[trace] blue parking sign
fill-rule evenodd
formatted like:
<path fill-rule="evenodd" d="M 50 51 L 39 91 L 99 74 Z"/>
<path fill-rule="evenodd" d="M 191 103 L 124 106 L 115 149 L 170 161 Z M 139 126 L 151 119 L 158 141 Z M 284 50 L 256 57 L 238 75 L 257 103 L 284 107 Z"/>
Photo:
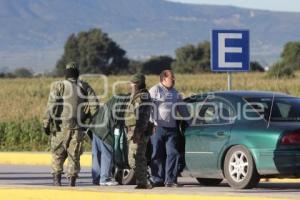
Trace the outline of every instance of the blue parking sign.
<path fill-rule="evenodd" d="M 221 72 L 236 72 L 249 71 L 249 56 L 250 52 L 249 51 L 249 30 L 212 30 L 211 54 L 211 67 L 212 71 Z"/>

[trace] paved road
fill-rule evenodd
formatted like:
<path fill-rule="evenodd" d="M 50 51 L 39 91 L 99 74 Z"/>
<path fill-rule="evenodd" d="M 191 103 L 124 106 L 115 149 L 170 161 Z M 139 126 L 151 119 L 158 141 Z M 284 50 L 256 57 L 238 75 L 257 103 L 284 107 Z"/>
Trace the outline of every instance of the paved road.
<path fill-rule="evenodd" d="M 204 195 L 216 195 L 221 196 L 225 195 L 240 196 L 271 197 L 289 199 L 300 199 L 300 183 L 260 183 L 256 189 L 248 190 L 235 190 L 229 187 L 225 182 L 217 187 L 208 187 L 199 185 L 195 179 L 191 178 L 179 178 L 180 183 L 184 184 L 184 187 L 178 188 L 155 188 L 152 190 L 142 191 L 147 193 L 170 194 L 186 194 L 193 195 L 191 194 Z M 52 176 L 49 174 L 50 168 L 45 166 L 26 166 L 4 165 L 0 165 L 0 187 L 29 188 L 52 188 Z M 80 174 L 80 177 L 77 184 L 76 190 L 102 191 L 109 192 L 137 192 L 133 188 L 135 186 L 121 186 L 107 187 L 93 186 L 91 183 L 90 168 L 84 168 Z M 63 185 L 67 186 L 67 182 L 65 178 L 63 178 Z M 62 188 L 68 189 L 68 187 L 64 187 Z"/>

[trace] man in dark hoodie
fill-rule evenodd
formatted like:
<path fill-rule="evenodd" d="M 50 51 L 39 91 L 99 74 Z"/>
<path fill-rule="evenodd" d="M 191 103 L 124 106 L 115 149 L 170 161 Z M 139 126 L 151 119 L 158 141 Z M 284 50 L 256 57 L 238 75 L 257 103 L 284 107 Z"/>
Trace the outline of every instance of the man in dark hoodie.
<path fill-rule="evenodd" d="M 109 186 L 114 186 L 119 184 L 113 179 L 112 169 L 114 165 L 119 164 L 113 161 L 117 162 L 117 158 L 115 146 L 121 141 L 114 141 L 122 139 L 126 142 L 128 140 L 125 138 L 115 137 L 115 133 L 119 137 L 124 128 L 124 112 L 130 99 L 130 95 L 128 94 L 126 95 L 115 95 L 106 102 L 100 109 L 98 113 L 95 117 L 93 123 L 93 127 L 89 129 L 88 133 L 92 140 L 92 176 L 94 185 Z M 119 163 L 126 165 L 126 160 L 121 160 Z M 126 154 L 126 150 L 120 153 Z"/>

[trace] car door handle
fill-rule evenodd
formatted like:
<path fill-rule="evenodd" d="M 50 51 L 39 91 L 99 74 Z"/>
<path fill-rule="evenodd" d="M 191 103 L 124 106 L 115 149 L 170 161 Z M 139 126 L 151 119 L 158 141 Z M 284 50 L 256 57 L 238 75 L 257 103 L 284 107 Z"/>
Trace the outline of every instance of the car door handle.
<path fill-rule="evenodd" d="M 216 136 L 221 137 L 222 137 L 226 136 L 226 133 L 222 131 L 220 131 L 216 133 Z"/>

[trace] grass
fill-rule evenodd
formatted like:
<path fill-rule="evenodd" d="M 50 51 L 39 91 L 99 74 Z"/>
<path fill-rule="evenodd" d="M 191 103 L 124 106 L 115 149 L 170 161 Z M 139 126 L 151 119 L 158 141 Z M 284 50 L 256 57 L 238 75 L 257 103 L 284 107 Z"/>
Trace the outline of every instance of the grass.
<path fill-rule="evenodd" d="M 41 137 L 41 124 L 43 113 L 45 109 L 50 88 L 52 82 L 59 80 L 54 78 L 33 78 L 29 79 L 0 79 L 1 90 L 0 91 L 0 146 L 0 150 L 47 150 L 47 138 Z M 296 96 L 300 96 L 300 79 L 298 79 L 300 73 L 298 72 L 295 79 L 279 79 L 277 80 L 265 78 L 265 73 L 235 73 L 232 75 L 233 79 L 233 90 L 254 90 L 275 91 L 287 93 Z M 227 90 L 227 74 L 221 73 L 216 74 L 204 73 L 205 74 L 183 75 L 180 74 L 176 75 L 176 89 L 184 95 L 182 96 L 188 96 L 192 94 L 210 91 Z M 100 101 L 105 102 L 112 94 L 114 83 L 119 82 L 116 87 L 116 92 L 124 92 L 128 91 L 127 86 L 122 81 L 130 80 L 130 76 L 111 76 L 107 78 L 108 84 L 107 95 L 103 95 L 105 90 L 103 86 L 103 80 L 99 77 L 84 77 L 95 90 L 97 94 L 101 97 Z M 148 89 L 159 81 L 159 76 L 146 76 Z"/>

